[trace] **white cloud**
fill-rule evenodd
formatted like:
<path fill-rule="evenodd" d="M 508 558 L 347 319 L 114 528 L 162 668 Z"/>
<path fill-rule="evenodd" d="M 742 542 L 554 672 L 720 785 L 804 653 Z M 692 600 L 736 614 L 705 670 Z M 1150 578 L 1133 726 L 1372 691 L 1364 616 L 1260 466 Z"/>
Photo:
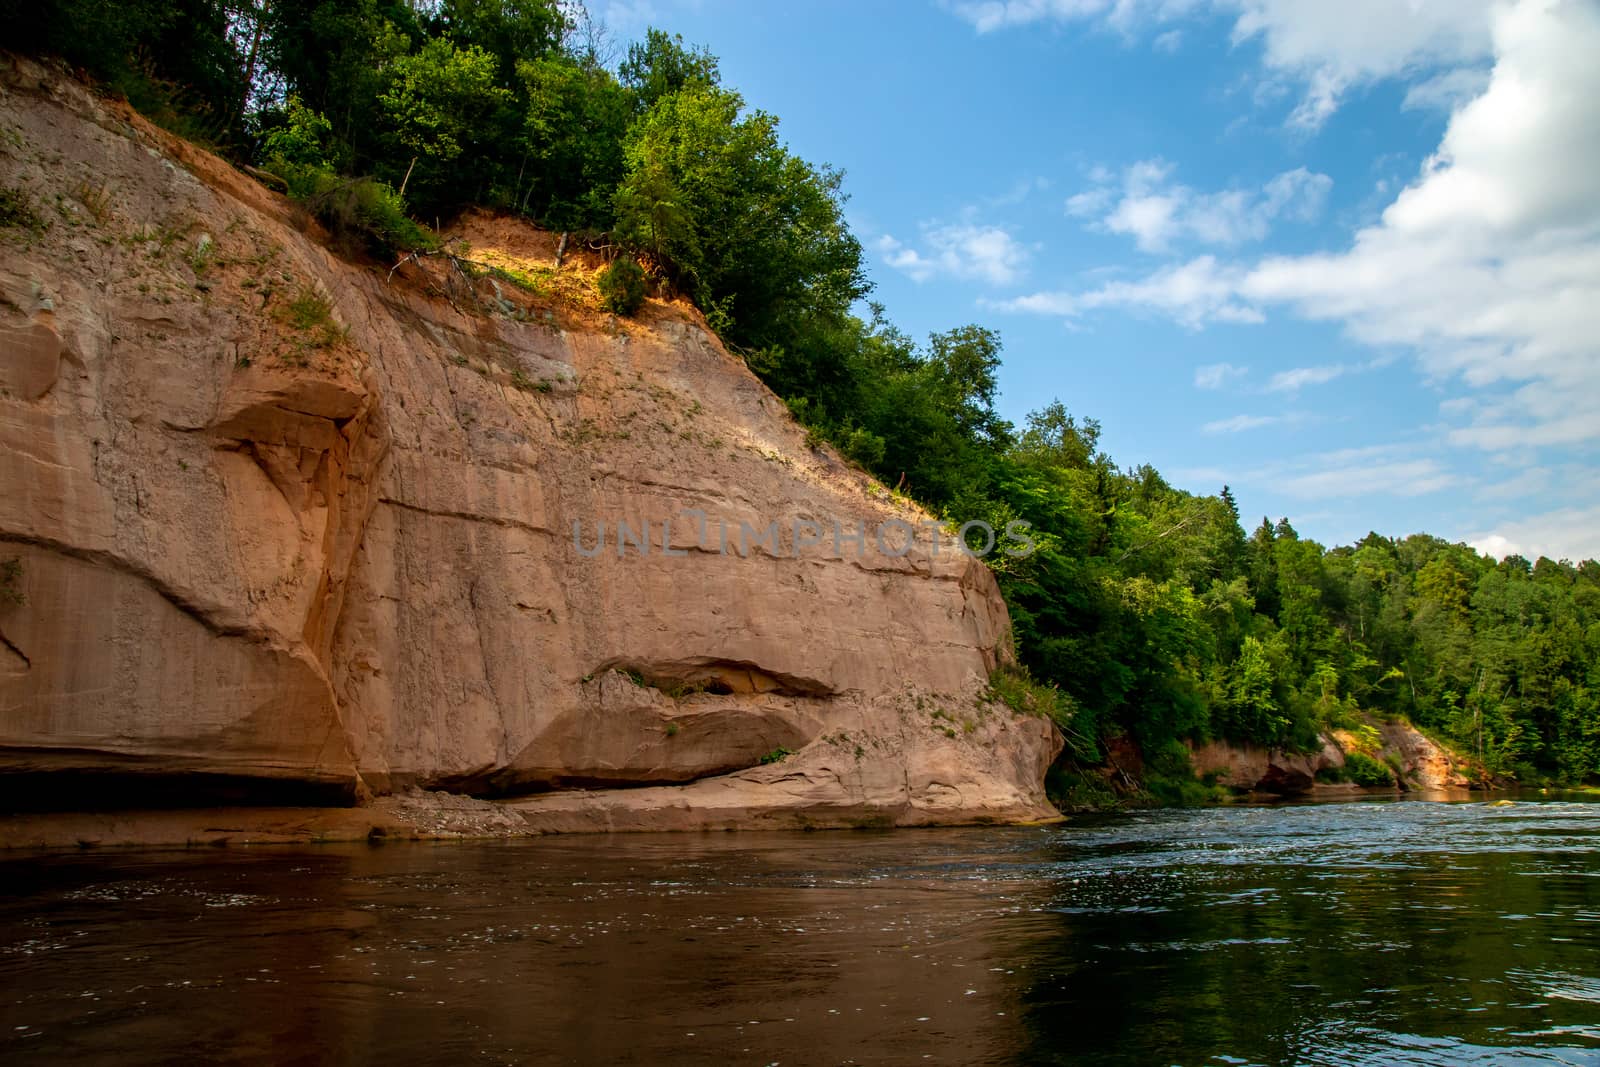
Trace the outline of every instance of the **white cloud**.
<path fill-rule="evenodd" d="M 1048 21 L 1102 20 L 1109 26 L 1122 32 L 1132 32 L 1142 25 L 1175 20 L 1206 6 L 1206 0 L 956 0 L 947 5 L 983 33 Z"/>
<path fill-rule="evenodd" d="M 1119 189 L 1105 181 L 1068 199 L 1066 206 L 1069 215 L 1094 219 L 1096 228 L 1133 237 L 1140 250 L 1156 253 L 1167 251 L 1176 240 L 1189 239 L 1208 245 L 1234 245 L 1266 237 L 1273 222 L 1281 218 L 1312 222 L 1322 211 L 1332 184 L 1330 177 L 1300 168 L 1279 174 L 1258 190 L 1231 189 L 1206 194 L 1172 181 L 1173 166 L 1160 159 L 1137 162 L 1124 171 Z"/>
<path fill-rule="evenodd" d="M 1067 214 L 1077 217 L 1093 217 L 1103 213 L 1116 201 L 1116 193 L 1109 187 L 1103 186 L 1072 195 L 1066 202 Z"/>
<path fill-rule="evenodd" d="M 1438 458 L 1418 454 L 1416 444 L 1384 443 L 1317 453 L 1267 462 L 1253 469 L 1227 471 L 1224 479 L 1234 484 L 1270 487 L 1275 492 L 1301 499 L 1329 501 L 1379 495 L 1409 497 L 1432 493 L 1463 484 L 1463 479 L 1444 466 Z M 1281 417 L 1258 417 L 1272 421 L 1253 421 L 1256 417 L 1242 416 L 1237 420 L 1222 420 L 1212 432 L 1237 432 L 1282 422 L 1312 422 L 1316 416 L 1294 412 Z"/>
<path fill-rule="evenodd" d="M 1211 322 L 1251 324 L 1264 321 L 1260 311 L 1235 300 L 1238 280 L 1211 256 L 1200 256 L 1186 263 L 1169 266 L 1138 282 L 1112 281 L 1094 290 L 1078 293 L 1061 291 L 1036 293 L 994 304 L 1003 309 L 1075 318 L 1085 312 L 1103 308 L 1126 308 L 1136 310 L 1153 310 L 1169 316 L 1193 330 Z"/>
<path fill-rule="evenodd" d="M 1178 201 L 1170 195 L 1139 195 L 1124 197 L 1103 223 L 1111 232 L 1133 236 L 1140 249 L 1153 252 L 1165 251 L 1180 228 L 1177 217 Z"/>
<path fill-rule="evenodd" d="M 1045 21 L 1100 23 L 1125 35 L 1147 30 L 1163 36 L 1171 22 L 1199 12 L 1232 18 L 1234 41 L 1259 43 L 1269 82 L 1283 76 L 1304 84 L 1306 93 L 1290 118 L 1291 125 L 1314 129 L 1334 111 L 1341 96 L 1351 88 L 1423 69 L 1451 69 L 1473 65 L 1489 53 L 1491 16 L 1495 0 L 1299 0 L 984 0 L 951 4 L 954 11 L 984 33 Z"/>
<path fill-rule="evenodd" d="M 1374 508 L 1384 511 L 1372 498 L 1388 497 L 1404 499 L 1445 494 L 1420 506 L 1434 508 L 1436 526 L 1446 521 L 1461 499 L 1480 486 L 1476 477 L 1451 467 L 1448 456 L 1431 440 L 1412 438 L 1275 459 L 1252 466 L 1233 465 L 1175 468 L 1169 473 L 1175 483 L 1189 487 L 1229 483 L 1244 503 L 1246 515 L 1257 514 L 1263 495 L 1278 501 L 1269 505 L 1271 515 L 1288 514 L 1296 524 L 1320 522 L 1319 539 L 1331 536 L 1330 544 L 1351 543 L 1372 527 L 1366 525 Z M 1280 495 L 1307 502 L 1318 510 L 1308 511 L 1299 506 L 1286 506 Z M 1459 525 L 1453 533 L 1447 528 L 1434 531 L 1452 539 L 1462 539 Z M 1299 413 L 1307 423 L 1322 421 L 1316 413 Z"/>
<path fill-rule="evenodd" d="M 1029 258 L 1028 250 L 1014 239 L 1006 230 L 993 226 L 959 224 L 925 226 L 922 235 L 923 250 L 912 248 L 888 235 L 878 238 L 877 249 L 888 264 L 921 283 L 939 276 L 984 282 L 993 285 L 1008 285 L 1020 279 Z"/>
<path fill-rule="evenodd" d="M 963 0 L 952 5 L 957 14 L 971 23 L 981 32 L 985 33 L 1048 19 L 1063 21 L 1109 15 L 1113 6 L 1110 0 L 969 0 Z"/>
<path fill-rule="evenodd" d="M 1222 388 L 1231 379 L 1242 377 L 1248 373 L 1248 368 L 1225 362 L 1198 367 L 1195 372 L 1194 382 L 1195 388 L 1213 390 Z"/>
<path fill-rule="evenodd" d="M 1434 380 L 1458 379 L 1476 392 L 1469 406 L 1456 397 L 1445 412 L 1451 444 L 1497 449 L 1600 442 L 1600 182 L 1600 6 L 1586 0 L 1522 0 L 1499 11 L 1494 24 L 1495 65 L 1486 91 L 1454 112 L 1438 150 L 1372 226 L 1360 230 L 1346 251 L 1266 258 L 1251 267 L 1203 257 L 1092 291 L 1043 293 L 1011 302 L 1011 308 L 1076 316 L 1091 308 L 1118 306 L 1158 311 L 1193 329 L 1212 321 L 1260 321 L 1263 307 L 1285 304 L 1307 318 L 1342 323 L 1353 338 L 1373 345 L 1409 347 Z"/>
<path fill-rule="evenodd" d="M 1266 388 L 1270 392 L 1295 392 L 1305 387 L 1325 384 L 1343 375 L 1347 369 L 1344 365 L 1323 365 L 1290 369 L 1276 373 L 1271 378 Z"/>
<path fill-rule="evenodd" d="M 1304 423 L 1308 419 L 1304 415 L 1297 413 L 1278 415 L 1254 415 L 1242 414 L 1205 423 L 1202 427 L 1202 431 L 1208 434 L 1233 434 L 1272 426 L 1295 425 Z"/>
<path fill-rule="evenodd" d="M 1540 556 L 1575 561 L 1600 558 L 1600 506 L 1563 508 L 1501 525 L 1470 537 L 1467 542 L 1478 551 L 1497 558 L 1515 554 L 1532 560 Z"/>
<path fill-rule="evenodd" d="M 1036 193 L 1049 189 L 1052 183 L 1048 178 L 1041 176 L 1021 178 L 1005 193 L 985 198 L 984 203 L 989 207 L 1013 207 L 1023 203 Z"/>
<path fill-rule="evenodd" d="M 1517 464 L 1520 468 L 1514 477 L 1482 486 L 1474 494 L 1476 500 L 1493 502 L 1522 500 L 1549 491 L 1554 484 L 1553 472 L 1548 468 L 1528 464 L 1524 456 Z"/>
<path fill-rule="evenodd" d="M 1481 94 L 1487 87 L 1491 72 L 1486 69 L 1464 67 L 1445 71 L 1412 86 L 1407 91 L 1402 107 L 1409 110 L 1436 110 L 1448 113 Z"/>
<path fill-rule="evenodd" d="M 1600 66 L 1600 8 L 1590 3 L 1524 0 L 1496 18 L 1496 65 L 1486 92 L 1454 113 L 1439 149 L 1372 227 L 1360 231 L 1347 252 L 1266 259 L 1245 275 L 1235 296 L 1246 304 L 1287 302 L 1309 318 L 1342 321 L 1358 339 L 1377 345 L 1404 344 L 1419 351 L 1426 371 L 1436 378 L 1459 377 L 1482 392 L 1467 424 L 1453 428 L 1451 441 L 1495 449 L 1514 444 L 1569 444 L 1600 439 L 1600 247 Z"/>
<path fill-rule="evenodd" d="M 1333 180 L 1327 176 L 1301 167 L 1278 175 L 1267 183 L 1263 190 L 1259 211 L 1269 220 L 1281 217 L 1303 222 L 1314 221 L 1322 212 Z"/>
<path fill-rule="evenodd" d="M 1268 68 L 1299 76 L 1307 86 L 1306 95 L 1290 118 L 1290 124 L 1315 129 L 1336 109 L 1339 97 L 1351 87 L 1400 75 L 1419 68 L 1457 66 L 1477 60 L 1489 51 L 1489 0 L 1339 0 L 1218 0 L 1215 7 L 1237 10 L 1234 40 L 1259 39 Z"/>
<path fill-rule="evenodd" d="M 1303 498 L 1334 498 L 1375 495 L 1416 496 L 1438 491 L 1456 485 L 1460 479 L 1444 469 L 1435 459 L 1420 459 L 1377 462 L 1357 460 L 1307 473 L 1287 476 L 1277 483 L 1279 488 L 1290 495 Z"/>

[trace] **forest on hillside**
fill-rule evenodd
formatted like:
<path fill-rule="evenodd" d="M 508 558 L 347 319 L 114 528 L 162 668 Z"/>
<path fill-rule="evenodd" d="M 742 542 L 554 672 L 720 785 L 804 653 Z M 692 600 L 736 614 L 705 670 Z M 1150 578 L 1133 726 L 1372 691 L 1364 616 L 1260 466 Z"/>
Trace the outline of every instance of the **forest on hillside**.
<path fill-rule="evenodd" d="M 614 46 L 579 6 L 530 0 L 187 0 L 41 0 L 0 13 L 0 45 L 64 58 L 170 129 L 277 178 L 360 254 L 388 261 L 439 240 L 430 224 L 474 204 L 512 212 L 639 262 L 657 290 L 691 298 L 731 350 L 741 355 L 814 435 L 944 518 L 1031 522 L 1040 549 L 1027 559 L 990 557 L 1011 612 L 1021 670 L 996 676 L 996 690 L 1053 717 L 1069 739 L 1066 766 L 1095 764 L 1109 738 L 1127 736 L 1140 745 L 1157 791 L 1190 779 L 1182 739 L 1217 737 L 1302 749 L 1317 746 L 1317 731 L 1397 715 L 1448 740 L 1495 774 L 1573 782 L 1600 778 L 1600 563 L 1482 557 L 1469 547 L 1418 534 L 1330 548 L 1300 537 L 1287 521 L 1243 525 L 1230 491 L 1201 496 L 1173 487 L 1148 465 L 1120 466 L 1099 447 L 1100 424 L 1053 402 L 1014 426 L 995 411 L 1002 345 L 995 330 L 964 324 L 919 342 L 896 328 L 870 296 L 861 247 L 844 222 L 842 175 L 787 151 L 774 116 L 751 108 L 721 79 L 716 58 L 656 29 L 628 47 Z"/>

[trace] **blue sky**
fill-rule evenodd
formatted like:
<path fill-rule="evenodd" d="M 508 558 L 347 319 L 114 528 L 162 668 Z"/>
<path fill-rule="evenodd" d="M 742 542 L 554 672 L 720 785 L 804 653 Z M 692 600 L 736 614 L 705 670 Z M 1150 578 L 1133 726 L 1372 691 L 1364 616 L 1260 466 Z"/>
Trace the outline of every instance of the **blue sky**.
<path fill-rule="evenodd" d="M 1053 398 L 1104 424 L 1103 444 L 1121 464 L 1151 463 L 1181 487 L 1208 493 L 1232 485 L 1248 525 L 1269 514 L 1330 545 L 1365 535 L 1429 532 L 1494 553 L 1600 557 L 1600 33 L 1600 0 L 1026 0 L 761 5 L 718 0 L 637 0 L 593 5 L 620 41 L 656 24 L 718 54 L 726 83 L 781 119 L 784 138 L 801 156 L 845 169 L 851 224 L 867 250 L 876 293 L 895 322 L 917 336 L 974 321 L 999 329 L 1005 341 L 1002 413 L 1016 421 Z"/>

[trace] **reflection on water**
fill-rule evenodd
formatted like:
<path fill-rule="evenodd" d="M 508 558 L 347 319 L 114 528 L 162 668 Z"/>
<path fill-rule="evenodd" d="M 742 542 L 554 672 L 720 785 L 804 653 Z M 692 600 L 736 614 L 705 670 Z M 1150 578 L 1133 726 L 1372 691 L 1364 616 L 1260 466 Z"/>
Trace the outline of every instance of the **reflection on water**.
<path fill-rule="evenodd" d="M 1522 1061 L 1600 1063 L 1600 804 L 1358 804 L 1144 813 L 1046 829 L 560 838 L 506 843 L 81 854 L 0 861 L 0 1058 L 7 1062 L 665 1063 L 1437 1063 Z"/>

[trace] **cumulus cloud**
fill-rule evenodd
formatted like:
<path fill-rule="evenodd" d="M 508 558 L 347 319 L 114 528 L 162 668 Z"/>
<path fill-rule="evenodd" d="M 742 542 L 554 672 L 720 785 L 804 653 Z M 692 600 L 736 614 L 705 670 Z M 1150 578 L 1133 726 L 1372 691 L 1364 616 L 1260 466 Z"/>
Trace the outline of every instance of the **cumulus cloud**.
<path fill-rule="evenodd" d="M 1490 70 L 1474 68 L 1458 68 L 1437 74 L 1408 88 L 1402 106 L 1409 110 L 1436 110 L 1448 113 L 1481 94 L 1488 86 Z"/>
<path fill-rule="evenodd" d="M 1187 262 L 1164 268 L 1139 281 L 1114 281 L 1085 292 L 1056 291 L 1035 293 L 991 305 L 1002 309 L 1056 315 L 1071 318 L 1096 309 L 1113 308 L 1155 311 L 1169 316 L 1188 328 L 1197 329 L 1211 322 L 1236 323 L 1258 323 L 1264 320 L 1260 310 L 1237 301 L 1238 280 L 1211 256 L 1201 256 Z"/>
<path fill-rule="evenodd" d="M 1284 305 L 1306 318 L 1341 323 L 1353 337 L 1373 345 L 1409 347 L 1435 380 L 1457 379 L 1476 392 L 1471 405 L 1455 401 L 1445 414 L 1451 443 L 1493 449 L 1600 442 L 1600 182 L 1600 8 L 1586 0 L 1522 0 L 1499 11 L 1494 24 L 1495 65 L 1484 93 L 1454 111 L 1438 149 L 1374 224 L 1361 230 L 1343 252 L 1268 257 L 1252 265 L 1226 263 L 1207 256 L 1086 292 L 1058 291 L 1022 297 L 1006 307 L 1071 316 L 1107 306 L 1160 312 L 1193 329 L 1211 322 L 1260 322 L 1265 308 Z M 1314 383 L 1298 371 L 1282 388 Z"/>
<path fill-rule="evenodd" d="M 1600 558 L 1600 506 L 1563 508 L 1505 524 L 1468 538 L 1468 543 L 1478 551 L 1497 558 L 1515 554 L 1532 560 L 1540 556 L 1575 561 Z"/>
<path fill-rule="evenodd" d="M 1296 392 L 1303 388 L 1328 383 L 1343 375 L 1347 369 L 1343 364 L 1316 366 L 1295 368 L 1275 373 L 1268 382 L 1267 392 Z"/>
<path fill-rule="evenodd" d="M 1290 124 L 1314 129 L 1336 109 L 1339 99 L 1351 88 L 1423 69 L 1453 69 L 1476 64 L 1489 53 L 1491 0 L 1341 0 L 1337 4 L 1324 0 L 959 0 L 949 6 L 983 33 L 1048 21 L 1098 23 L 1125 34 L 1153 33 L 1159 42 L 1174 22 L 1199 13 L 1231 18 L 1235 42 L 1258 42 L 1269 78 L 1291 78 L 1304 86 L 1304 95 L 1290 117 Z"/>
<path fill-rule="evenodd" d="M 1028 250 L 1002 228 L 975 224 L 931 225 L 923 228 L 921 250 L 909 246 L 889 235 L 881 236 L 876 243 L 877 250 L 888 264 L 920 282 L 940 277 L 979 281 L 998 286 L 1012 284 L 1021 278 L 1029 257 Z"/>
<path fill-rule="evenodd" d="M 1460 486 L 1466 481 L 1434 456 L 1420 453 L 1416 446 L 1387 443 L 1335 450 L 1268 462 L 1252 469 L 1220 471 L 1205 480 L 1225 480 L 1238 485 L 1266 486 L 1297 499 L 1329 501 L 1381 495 L 1403 497 L 1420 496 Z M 1263 426 L 1317 421 L 1315 415 L 1291 413 L 1283 416 L 1241 416 L 1212 424 L 1205 429 L 1212 433 L 1241 432 Z"/>
<path fill-rule="evenodd" d="M 1180 16 L 1199 5 L 1198 0 L 958 0 L 950 5 L 954 11 L 984 33 L 1045 21 L 1070 21 L 1084 19 L 1103 19 L 1116 28 L 1128 30 L 1138 22 L 1150 19 L 1166 19 Z"/>
<path fill-rule="evenodd" d="M 1456 67 L 1477 61 L 1489 51 L 1489 0 L 1413 0 L 1407 3 L 1379 0 L 1215 0 L 1214 8 L 1238 12 L 1233 35 L 1236 41 L 1260 40 L 1265 64 L 1271 69 L 1300 77 L 1308 89 L 1290 118 L 1290 124 L 1315 129 L 1335 110 L 1340 96 L 1354 86 L 1390 78 L 1423 67 Z"/>
<path fill-rule="evenodd" d="M 1282 478 L 1277 484 L 1285 492 L 1292 496 L 1308 499 L 1340 498 L 1375 495 L 1414 496 L 1424 495 L 1457 485 L 1461 480 L 1433 458 L 1382 462 L 1358 461 Z"/>
<path fill-rule="evenodd" d="M 1013 207 L 1023 203 L 1035 194 L 1049 189 L 1052 183 L 1048 178 L 1041 176 L 1033 176 L 1020 179 L 1003 193 L 985 198 L 983 202 L 988 208 Z"/>
<path fill-rule="evenodd" d="M 1116 202 L 1116 191 L 1108 186 L 1100 186 L 1072 195 L 1066 202 L 1067 214 L 1077 217 L 1093 217 L 1101 215 Z"/>
<path fill-rule="evenodd" d="M 1205 423 L 1202 427 L 1202 432 L 1209 434 L 1230 434 L 1274 426 L 1289 426 L 1302 424 L 1310 420 L 1300 412 L 1275 415 L 1258 415 L 1242 414 Z"/>
<path fill-rule="evenodd" d="M 1488 392 L 1451 436 L 1454 442 L 1498 449 L 1513 444 L 1567 444 L 1600 439 L 1600 216 L 1600 63 L 1600 7 L 1582 1 L 1524 0 L 1495 21 L 1496 64 L 1486 91 L 1454 113 L 1439 149 L 1375 225 L 1359 232 L 1349 250 L 1332 254 L 1267 258 L 1242 278 L 1236 297 L 1253 306 L 1284 302 L 1310 318 L 1340 321 L 1361 341 L 1412 346 L 1435 378 L 1455 376 Z"/>
<path fill-rule="evenodd" d="M 1233 379 L 1242 377 L 1248 373 L 1248 368 L 1225 362 L 1198 367 L 1195 372 L 1194 382 L 1195 388 L 1212 390 L 1220 389 Z"/>
<path fill-rule="evenodd" d="M 1119 187 L 1109 184 L 1109 175 L 1103 176 L 1101 183 L 1069 198 L 1065 206 L 1070 215 L 1091 219 L 1099 229 L 1133 237 L 1140 250 L 1156 253 L 1167 251 L 1176 241 L 1186 239 L 1209 245 L 1233 245 L 1265 238 L 1277 219 L 1313 221 L 1322 211 L 1333 182 L 1327 175 L 1311 172 L 1303 167 L 1277 175 L 1258 190 L 1232 189 L 1206 194 L 1172 181 L 1173 167 L 1165 161 L 1156 159 L 1138 162 L 1124 170 Z"/>

